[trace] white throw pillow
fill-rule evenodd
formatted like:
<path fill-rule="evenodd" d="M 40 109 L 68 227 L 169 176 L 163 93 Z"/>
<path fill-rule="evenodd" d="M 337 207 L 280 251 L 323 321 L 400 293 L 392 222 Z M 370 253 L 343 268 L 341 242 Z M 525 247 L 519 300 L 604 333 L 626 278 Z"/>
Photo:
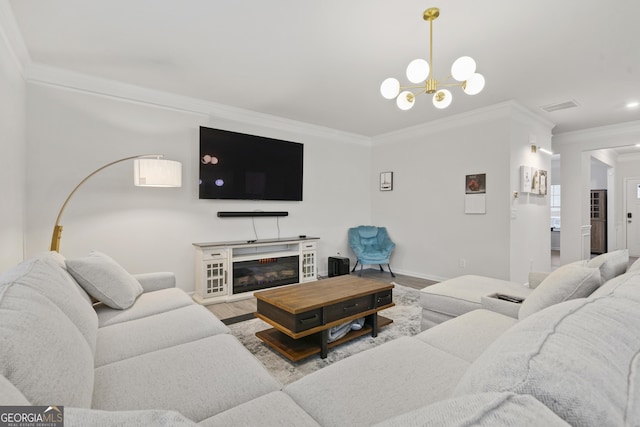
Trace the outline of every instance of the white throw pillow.
<path fill-rule="evenodd" d="M 128 309 L 143 291 L 142 285 L 114 260 L 105 254 L 93 250 L 87 257 L 66 260 L 67 270 L 88 293 L 99 301 L 114 309 Z"/>
<path fill-rule="evenodd" d="M 626 272 L 629 261 L 628 249 L 623 249 L 610 252 L 599 255 L 590 260 L 586 264 L 587 267 L 596 267 L 600 269 L 601 277 L 603 283 Z"/>
<path fill-rule="evenodd" d="M 601 285 L 600 269 L 596 268 L 589 268 L 573 263 L 562 266 L 548 275 L 525 299 L 519 311 L 518 318 L 522 319 L 536 312 L 548 307 L 570 299 L 587 297 Z"/>

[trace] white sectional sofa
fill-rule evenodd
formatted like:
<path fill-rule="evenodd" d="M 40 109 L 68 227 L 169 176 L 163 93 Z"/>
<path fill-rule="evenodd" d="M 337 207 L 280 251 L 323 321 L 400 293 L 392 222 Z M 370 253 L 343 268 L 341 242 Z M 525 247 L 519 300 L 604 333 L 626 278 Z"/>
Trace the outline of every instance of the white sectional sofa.
<path fill-rule="evenodd" d="M 483 309 L 469 311 L 412 337 L 404 337 L 350 357 L 285 386 L 279 384 L 209 311 L 195 303 L 175 286 L 173 274 L 160 273 L 131 277 L 108 257 L 98 253 L 84 259 L 66 260 L 52 252 L 28 260 L 0 276 L 0 405 L 64 405 L 65 426 L 182 426 L 199 424 L 205 426 L 405 426 L 412 425 L 453 426 L 484 425 L 489 426 L 640 425 L 640 266 L 606 283 L 587 298 L 577 298 L 533 312 L 520 319 Z M 86 289 L 104 301 L 92 306 Z M 582 267 L 593 275 L 599 269 Z"/>
<path fill-rule="evenodd" d="M 525 305 L 524 314 L 531 311 L 538 311 L 542 305 L 546 306 L 570 299 L 587 296 L 596 289 L 599 284 L 624 273 L 627 269 L 629 261 L 628 250 L 622 249 L 599 255 L 587 261 L 580 261 L 565 265 L 551 273 L 532 272 L 529 276 L 529 282 L 525 284 L 477 275 L 465 275 L 450 279 L 425 288 L 421 291 L 420 300 L 422 311 L 421 328 L 424 330 L 473 310 L 483 308 L 498 312 L 516 318 L 521 317 L 520 308 Z M 590 276 L 577 267 L 599 268 L 600 278 Z M 510 296 L 523 301 L 523 304 L 507 301 Z M 532 291 L 542 284 L 542 290 Z M 580 281 L 585 281 L 579 286 L 575 286 Z"/>

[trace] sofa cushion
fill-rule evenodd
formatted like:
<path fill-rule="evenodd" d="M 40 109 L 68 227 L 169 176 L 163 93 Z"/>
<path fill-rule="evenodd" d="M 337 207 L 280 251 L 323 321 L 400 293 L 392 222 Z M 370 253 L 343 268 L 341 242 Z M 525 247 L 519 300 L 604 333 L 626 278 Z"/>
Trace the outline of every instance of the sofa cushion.
<path fill-rule="evenodd" d="M 55 404 L 67 406 L 90 407 L 94 380 L 93 353 L 85 338 L 67 316 L 49 299 L 33 288 L 13 283 L 0 285 L 0 374 L 10 381 L 32 405 L 46 405 Z"/>
<path fill-rule="evenodd" d="M 640 292 L 638 288 L 635 284 L 638 283 L 639 278 L 635 278 L 635 276 L 640 276 L 640 270 L 632 270 L 626 273 L 608 281 L 591 294 L 592 297 L 611 296 L 629 299 L 640 303 Z"/>
<path fill-rule="evenodd" d="M 151 292 L 144 293 L 138 297 L 134 305 L 129 308 L 124 310 L 114 309 L 103 304 L 98 304 L 94 307 L 97 314 L 100 328 L 118 323 L 130 321 L 165 312 L 171 310 L 196 304 L 182 289 L 176 288 L 169 288 Z"/>
<path fill-rule="evenodd" d="M 153 426 L 164 427 L 197 427 L 197 424 L 175 411 L 155 410 L 123 411 L 104 411 L 80 408 L 74 408 L 70 407 L 64 409 L 64 427 L 85 427 L 89 426 L 110 427 L 149 427 Z"/>
<path fill-rule="evenodd" d="M 471 363 L 498 337 L 518 321 L 514 318 L 483 309 L 478 309 L 462 315 L 435 326 L 413 337 Z"/>
<path fill-rule="evenodd" d="M 268 393 L 278 390 L 282 387 L 237 339 L 229 334 L 221 334 L 130 358 L 96 368 L 93 408 L 104 410 L 135 410 L 160 408 L 177 411 L 194 421 L 198 422 L 224 411 Z"/>
<path fill-rule="evenodd" d="M 586 267 L 599 268 L 602 280 L 603 283 L 617 276 L 626 272 L 629 264 L 629 256 L 628 249 L 623 249 L 601 254 L 591 259 L 586 263 Z"/>
<path fill-rule="evenodd" d="M 159 290 L 163 289 L 172 288 L 176 286 L 175 274 L 171 272 L 154 272 L 150 273 L 133 274 L 133 277 L 139 282 L 143 289 L 143 292 L 150 292 Z"/>
<path fill-rule="evenodd" d="M 0 405 L 5 406 L 15 406 L 30 405 L 30 403 L 20 391 L 8 380 L 3 376 L 0 375 Z"/>
<path fill-rule="evenodd" d="M 0 286 L 13 283 L 33 289 L 52 301 L 71 321 L 82 334 L 93 351 L 95 347 L 98 322 L 96 314 L 92 306 L 85 298 L 78 285 L 63 267 L 64 259 L 58 254 L 53 252 L 39 255 L 21 263 L 0 276 Z"/>
<path fill-rule="evenodd" d="M 374 427 L 393 427 L 422 426 L 473 427 L 477 426 L 494 427 L 528 426 L 565 427 L 569 425 L 532 396 L 509 393 L 485 393 L 473 395 L 467 395 L 438 402 L 384 421 Z"/>
<path fill-rule="evenodd" d="M 200 422 L 198 426 L 207 427 L 236 427 L 259 426 L 296 427 L 321 427 L 318 423 L 289 397 L 288 395 L 281 391 L 275 391 L 240 405 Z"/>
<path fill-rule="evenodd" d="M 402 337 L 368 350 L 351 356 L 336 363 L 314 372 L 286 386 L 284 391 L 320 424 L 326 426 L 369 426 L 387 417 L 391 417 L 449 397 L 455 385 L 469 365 L 467 361 L 461 359 L 417 339 L 409 337 Z"/>
<path fill-rule="evenodd" d="M 582 298 L 588 296 L 601 285 L 600 270 L 597 268 L 591 268 L 585 267 L 575 264 L 567 264 L 550 273 L 531 293 L 524 301 L 519 311 L 519 318 L 523 319 L 532 314 L 552 305 L 568 300 L 578 298 Z"/>
<path fill-rule="evenodd" d="M 78 282 L 88 293 L 99 301 L 115 309 L 125 309 L 131 307 L 137 298 L 143 291 L 141 284 L 121 266 L 107 255 L 93 250 L 87 257 L 66 260 L 67 269 Z"/>
<path fill-rule="evenodd" d="M 420 304 L 425 309 L 453 316 L 457 316 L 476 309 L 481 308 L 481 297 L 492 294 L 501 293 L 523 298 L 527 297 L 532 290 L 518 283 L 476 275 L 465 275 L 453 278 L 425 288 L 420 291 Z"/>
<path fill-rule="evenodd" d="M 640 333 L 640 304 L 632 300 L 610 296 L 604 296 L 570 301 L 555 305 L 522 320 L 496 340 L 472 365 L 456 387 L 456 395 L 490 392 L 509 392 L 532 395 L 570 424 L 583 426 L 628 425 L 640 415 Z M 634 276 L 626 285 L 635 287 L 635 292 L 640 292 L 640 276 Z"/>
<path fill-rule="evenodd" d="M 100 328 L 98 332 L 97 349 L 95 359 L 95 367 L 100 366 L 153 351 L 193 341 L 217 334 L 230 332 L 229 328 L 213 315 L 209 310 L 202 306 L 193 304 L 184 307 L 126 322 Z"/>

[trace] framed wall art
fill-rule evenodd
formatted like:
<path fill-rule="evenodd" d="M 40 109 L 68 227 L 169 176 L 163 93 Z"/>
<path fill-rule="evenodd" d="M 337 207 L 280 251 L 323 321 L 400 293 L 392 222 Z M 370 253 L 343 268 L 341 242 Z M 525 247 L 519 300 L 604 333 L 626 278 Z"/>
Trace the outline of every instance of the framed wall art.
<path fill-rule="evenodd" d="M 536 195 L 547 195 L 548 187 L 548 172 L 544 170 L 522 165 L 520 169 L 520 193 L 528 193 Z"/>
<path fill-rule="evenodd" d="M 486 174 L 465 175 L 465 214 L 486 214 Z"/>

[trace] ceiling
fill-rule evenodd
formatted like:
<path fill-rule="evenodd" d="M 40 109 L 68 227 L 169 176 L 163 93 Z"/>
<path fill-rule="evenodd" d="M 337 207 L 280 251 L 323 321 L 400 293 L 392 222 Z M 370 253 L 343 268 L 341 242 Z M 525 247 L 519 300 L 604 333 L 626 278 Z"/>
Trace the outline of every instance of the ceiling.
<path fill-rule="evenodd" d="M 10 0 L 11 9 L 31 62 L 312 124 L 370 137 L 509 100 L 513 100 L 555 124 L 554 134 L 640 119 L 640 109 L 624 108 L 629 101 L 640 101 L 640 0 L 595 1 L 591 0 L 447 0 L 439 4 L 413 0 L 334 0 L 312 1 L 290 0 L 55 0 Z M 428 58 L 429 24 L 421 18 L 424 9 L 439 6 L 441 15 L 433 24 L 433 60 L 434 78 L 447 78 L 451 63 L 461 55 L 473 56 L 486 80 L 484 92 L 468 97 L 458 88 L 452 88 L 453 103 L 447 110 L 435 110 L 428 95 L 419 95 L 412 110 L 404 112 L 379 94 L 379 85 L 386 77 L 396 77 L 404 84 L 408 83 L 404 74 L 407 63 L 418 57 Z M 574 100 L 578 107 L 547 113 L 539 107 Z"/>

